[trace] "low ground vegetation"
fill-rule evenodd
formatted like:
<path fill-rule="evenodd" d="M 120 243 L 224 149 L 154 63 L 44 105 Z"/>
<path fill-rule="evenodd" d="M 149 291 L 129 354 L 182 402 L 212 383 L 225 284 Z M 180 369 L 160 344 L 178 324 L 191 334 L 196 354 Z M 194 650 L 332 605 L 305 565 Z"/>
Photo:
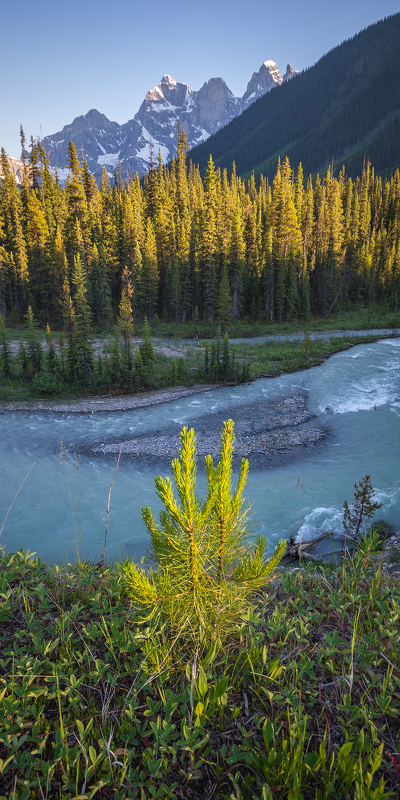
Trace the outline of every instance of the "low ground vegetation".
<path fill-rule="evenodd" d="M 45 798 L 205 798 L 385 798 L 398 796 L 400 784 L 399 746 L 400 684 L 399 581 L 377 570 L 369 553 L 364 554 L 345 559 L 340 567 L 313 564 L 293 571 L 281 569 L 262 597 L 246 611 L 222 648 L 218 641 L 206 646 L 199 637 L 191 652 L 168 639 L 168 632 L 140 623 L 130 601 L 123 573 L 118 564 L 101 570 L 89 563 L 50 567 L 27 553 L 4 554 L 1 559 L 0 720 L 0 796 L 23 800 Z"/>
<path fill-rule="evenodd" d="M 295 569 L 276 567 L 285 548 L 281 547 L 266 561 L 262 542 L 245 543 L 247 508 L 243 498 L 247 464 L 243 461 L 236 488 L 231 488 L 232 422 L 224 424 L 219 465 L 205 459 L 210 486 L 204 503 L 197 499 L 195 489 L 195 444 L 193 432 L 183 430 L 181 455 L 172 465 L 178 500 L 170 481 L 156 478 L 156 488 L 165 506 L 158 525 L 148 507 L 142 515 L 151 535 L 152 570 L 127 562 L 111 565 L 86 562 L 50 566 L 28 552 L 0 553 L 0 800 L 122 798 L 272 800 L 275 796 L 286 800 L 382 800 L 398 796 L 400 785 L 400 590 L 398 576 L 386 574 L 376 562 L 377 532 L 363 534 L 353 552 L 348 550 L 340 564 L 302 561 Z M 357 511 L 357 493 L 364 489 L 373 500 L 366 477 L 357 488 L 351 512 Z"/>

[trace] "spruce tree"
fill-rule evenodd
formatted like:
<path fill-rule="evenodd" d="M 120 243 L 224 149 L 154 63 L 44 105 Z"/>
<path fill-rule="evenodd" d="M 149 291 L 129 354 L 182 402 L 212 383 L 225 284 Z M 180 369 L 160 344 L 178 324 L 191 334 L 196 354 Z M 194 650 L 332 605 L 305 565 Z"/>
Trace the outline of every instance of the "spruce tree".
<path fill-rule="evenodd" d="M 142 381 L 144 381 L 146 385 L 150 386 L 152 384 L 154 371 L 154 364 L 155 356 L 153 347 L 150 336 L 150 329 L 147 317 L 145 317 L 142 333 L 143 342 L 139 346 L 138 352 L 139 352 L 141 360 L 141 369 L 140 373 Z"/>
<path fill-rule="evenodd" d="M 59 375 L 59 360 L 54 346 L 53 339 L 49 325 L 47 323 L 46 330 L 46 350 L 45 359 L 46 365 L 49 375 L 57 379 Z"/>
<path fill-rule="evenodd" d="M 98 248 L 95 242 L 92 248 L 92 255 L 90 275 L 92 306 L 94 315 L 98 323 L 104 326 L 108 332 L 111 327 L 112 315 L 111 292 L 111 288 L 107 254 L 105 246 L 101 243 Z"/>
<path fill-rule="evenodd" d="M 357 543 L 368 527 L 376 511 L 382 507 L 382 503 L 374 502 L 374 491 L 370 477 L 370 475 L 366 475 L 358 484 L 354 484 L 354 501 L 350 507 L 345 499 L 343 506 L 344 510 L 343 519 L 343 526 L 348 537 Z"/>
<path fill-rule="evenodd" d="M 131 346 L 132 338 L 134 334 L 134 329 L 132 309 L 129 295 L 130 283 L 129 278 L 123 286 L 119 308 L 119 313 L 118 322 L 119 332 L 123 342 L 124 354 L 124 361 L 125 369 L 130 372 L 132 365 Z M 126 271 L 126 276 L 128 279 L 128 274 Z"/>
<path fill-rule="evenodd" d="M 8 381 L 12 377 L 13 371 L 13 363 L 12 354 L 7 331 L 4 322 L 2 314 L 0 312 L 0 362 L 3 374 Z"/>
<path fill-rule="evenodd" d="M 112 343 L 109 364 L 109 378 L 111 383 L 114 388 L 119 389 L 121 384 L 122 372 L 122 366 L 120 348 L 119 344 L 119 340 L 117 336 L 115 336 Z"/>
<path fill-rule="evenodd" d="M 73 342 L 73 357 L 75 378 L 78 383 L 86 386 L 90 385 L 93 360 L 93 356 L 91 344 L 91 314 L 87 298 L 87 276 L 81 259 L 79 255 L 74 257 L 74 269 L 72 280 L 75 290 L 73 303 L 75 312 L 74 319 Z"/>
<path fill-rule="evenodd" d="M 209 350 L 209 345 L 208 341 L 205 341 L 204 346 L 204 373 L 206 377 L 208 377 L 210 372 Z"/>
<path fill-rule="evenodd" d="M 3 223 L 3 234 L 6 250 L 10 259 L 9 263 L 13 265 L 14 279 L 14 303 L 19 308 L 26 308 L 27 292 L 29 278 L 26 245 L 23 229 L 23 206 L 14 177 L 10 169 L 7 157 L 2 147 L 0 159 L 2 173 L 1 200 Z"/>
<path fill-rule="evenodd" d="M 201 223 L 201 239 L 200 244 L 202 268 L 202 280 L 204 303 L 204 315 L 206 319 L 213 319 L 215 314 L 217 285 L 216 265 L 217 253 L 217 178 L 214 165 L 211 156 L 210 157 L 205 176 L 204 183 L 205 192 Z"/>
<path fill-rule="evenodd" d="M 218 296 L 218 319 L 222 325 L 223 332 L 232 320 L 232 302 L 231 298 L 228 274 L 227 266 L 224 264 Z"/>
<path fill-rule="evenodd" d="M 215 266 L 213 262 L 209 262 L 204 266 L 203 273 L 203 294 L 204 314 L 204 318 L 212 321 L 214 319 L 217 302 L 217 279 Z"/>
<path fill-rule="evenodd" d="M 149 218 L 146 225 L 146 232 L 143 252 L 142 271 L 143 306 L 147 311 L 151 322 L 153 315 L 157 309 L 157 304 L 159 277 L 157 258 L 156 243 L 153 226 Z"/>
<path fill-rule="evenodd" d="M 177 157 L 176 155 L 177 172 L 176 198 L 179 216 L 183 218 L 188 211 L 189 199 L 186 164 L 186 158 L 189 146 L 184 129 L 180 125 L 180 121 L 178 121 L 177 130 Z"/>
<path fill-rule="evenodd" d="M 196 305 L 193 316 L 194 328 L 194 337 L 197 341 L 198 337 L 198 333 L 199 317 L 198 309 L 197 305 Z"/>
<path fill-rule="evenodd" d="M 36 193 L 32 191 L 29 195 L 27 211 L 28 215 L 27 222 L 27 232 L 29 267 L 29 292 L 37 310 L 44 315 L 48 324 L 50 318 L 50 311 L 53 277 L 48 258 L 47 246 L 49 238 L 49 231 L 44 211 Z"/>
<path fill-rule="evenodd" d="M 42 348 L 36 332 L 37 323 L 33 314 L 32 307 L 29 305 L 26 317 L 28 330 L 27 337 L 28 376 L 32 379 L 40 371 L 42 360 Z"/>
<path fill-rule="evenodd" d="M 180 276 L 180 271 L 177 259 L 174 259 L 174 261 L 168 265 L 166 277 L 165 295 L 166 299 L 166 303 L 170 317 L 178 324 L 180 315 L 182 294 Z"/>
<path fill-rule="evenodd" d="M 90 256 L 88 252 L 89 244 L 88 228 L 89 224 L 87 204 L 82 178 L 82 173 L 76 150 L 74 144 L 70 141 L 68 149 L 68 163 L 71 173 L 71 178 L 68 178 L 65 189 L 65 200 L 67 213 L 65 223 L 65 243 L 67 255 L 71 266 L 73 269 L 74 257 L 79 255 L 89 261 Z"/>
<path fill-rule="evenodd" d="M 147 375 L 147 370 L 144 370 L 143 360 L 139 347 L 135 351 L 133 361 L 133 367 L 132 371 L 133 375 L 133 381 L 136 388 L 142 386 L 144 379 L 144 371 Z"/>
<path fill-rule="evenodd" d="M 230 366 L 229 341 L 228 333 L 226 332 L 223 339 L 222 348 L 222 376 L 225 383 L 229 376 Z"/>

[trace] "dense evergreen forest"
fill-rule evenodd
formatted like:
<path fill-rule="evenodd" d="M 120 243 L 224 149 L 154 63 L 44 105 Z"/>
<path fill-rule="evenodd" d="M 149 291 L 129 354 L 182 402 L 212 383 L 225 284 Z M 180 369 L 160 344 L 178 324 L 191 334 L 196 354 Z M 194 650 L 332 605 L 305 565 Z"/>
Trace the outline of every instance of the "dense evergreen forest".
<path fill-rule="evenodd" d="M 192 158 L 204 175 L 210 152 L 217 167 L 231 169 L 234 161 L 239 175 L 249 178 L 253 169 L 257 178 L 261 173 L 272 181 L 275 171 L 278 156 L 287 157 L 295 166 L 301 161 L 306 174 L 324 170 L 332 163 L 339 169 L 345 165 L 347 175 L 354 179 L 361 173 L 365 156 L 373 164 L 377 174 L 390 177 L 400 165 L 400 13 L 379 21 L 333 49 L 314 65 L 283 85 L 263 96 L 242 114 L 191 151 Z"/>
<path fill-rule="evenodd" d="M 323 178 L 305 178 L 300 164 L 294 173 L 288 159 L 278 165 L 272 184 L 262 177 L 245 182 L 232 173 L 215 169 L 211 156 L 203 180 L 193 163 L 187 163 L 187 144 L 184 132 L 178 128 L 178 157 L 168 166 L 153 161 L 143 183 L 135 175 L 124 184 L 117 170 L 112 183 L 104 170 L 100 189 L 70 142 L 68 159 L 71 176 L 63 188 L 51 173 L 41 144 L 32 140 L 30 154 L 24 157 L 24 180 L 19 190 L 2 151 L 1 161 L 4 178 L 0 188 L 0 321 L 2 342 L 7 341 L 2 316 L 10 325 L 28 320 L 31 345 L 20 347 L 19 368 L 27 378 L 40 370 L 41 353 L 35 351 L 35 322 L 48 327 L 48 369 L 57 374 L 61 357 L 63 378 L 77 385 L 92 385 L 96 369 L 99 387 L 104 365 L 94 361 L 91 340 L 95 332 L 114 330 L 116 321 L 120 339 L 114 354 L 115 369 L 131 375 L 135 357 L 137 372 L 144 374 L 152 359 L 147 345 L 133 356 L 130 343 L 135 324 L 141 327 L 146 317 L 151 326 L 161 318 L 179 323 L 196 320 L 215 320 L 227 331 L 232 320 L 258 320 L 266 324 L 307 318 L 357 306 L 384 302 L 392 312 L 400 307 L 400 171 L 389 180 L 378 178 L 368 162 L 354 182 L 342 169 L 336 178 L 329 168 Z M 53 350 L 51 328 L 64 332 L 59 352 Z M 3 344 L 2 369 L 7 374 L 7 345 Z M 21 130 L 23 153 L 27 149 Z"/>

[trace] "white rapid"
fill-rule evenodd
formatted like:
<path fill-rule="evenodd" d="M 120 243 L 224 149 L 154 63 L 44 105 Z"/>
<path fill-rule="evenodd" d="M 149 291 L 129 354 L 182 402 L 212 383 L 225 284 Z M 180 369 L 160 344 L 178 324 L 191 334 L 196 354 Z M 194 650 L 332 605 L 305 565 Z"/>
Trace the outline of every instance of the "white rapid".
<path fill-rule="evenodd" d="M 253 505 L 253 532 L 266 534 L 271 549 L 278 538 L 298 534 L 300 525 L 303 540 L 327 529 L 340 532 L 343 500 L 352 500 L 354 483 L 369 473 L 383 507 L 378 514 L 400 529 L 400 339 L 386 339 L 372 344 L 360 345 L 331 357 L 323 366 L 273 379 L 261 379 L 249 385 L 220 389 L 166 404 L 129 412 L 86 415 L 38 413 L 5 413 L 0 418 L 0 465 L 1 472 L 0 529 L 9 510 L 0 541 L 8 551 L 25 547 L 52 561 L 76 558 L 77 546 L 84 557 L 99 560 L 103 545 L 108 491 L 116 460 L 82 454 L 79 472 L 74 466 L 74 455 L 93 442 L 118 441 L 140 432 L 161 430 L 167 426 L 196 425 L 196 418 L 217 410 L 226 410 L 226 416 L 235 418 L 235 409 L 260 397 L 273 398 L 305 393 L 308 398 L 308 407 L 317 417 L 317 424 L 329 428 L 330 435 L 325 443 L 309 450 L 296 462 L 283 467 L 262 471 L 251 469 L 245 494 Z M 107 552 L 108 556 L 117 559 L 125 555 L 142 556 L 147 540 L 139 509 L 145 503 L 159 509 L 154 487 L 155 470 L 125 458 L 121 462 L 112 493 Z M 60 444 L 62 440 L 70 453 L 65 466 L 60 464 Z M 10 511 L 9 506 L 34 461 L 33 467 Z M 303 485 L 300 494 L 296 489 L 298 477 Z M 71 504 L 75 507 L 75 534 Z M 205 481 L 199 474 L 200 491 Z"/>

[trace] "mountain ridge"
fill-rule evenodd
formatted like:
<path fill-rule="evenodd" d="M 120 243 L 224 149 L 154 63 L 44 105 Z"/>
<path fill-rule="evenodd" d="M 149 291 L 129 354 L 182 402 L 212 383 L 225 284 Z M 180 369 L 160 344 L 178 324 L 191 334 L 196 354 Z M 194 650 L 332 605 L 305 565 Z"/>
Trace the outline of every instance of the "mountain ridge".
<path fill-rule="evenodd" d="M 89 169 L 99 181 L 104 167 L 110 176 L 120 162 L 123 177 L 127 177 L 129 171 L 143 176 L 148 170 L 151 144 L 156 155 L 159 149 L 164 161 L 168 161 L 175 155 L 177 138 L 176 134 L 178 120 L 185 131 L 190 147 L 208 139 L 211 134 L 227 124 L 261 96 L 289 81 L 298 74 L 289 63 L 283 77 L 274 61 L 264 61 L 258 72 L 253 73 L 243 97 L 235 97 L 222 78 L 212 78 L 205 82 L 199 90 L 193 90 L 188 84 L 177 81 L 166 73 L 157 86 L 148 91 L 135 116 L 122 125 L 109 119 L 95 108 L 77 117 L 60 131 L 45 137 L 43 143 L 52 167 L 57 167 L 61 181 L 69 175 L 66 167 L 69 141 L 73 141 L 79 155 L 87 160 Z"/>

